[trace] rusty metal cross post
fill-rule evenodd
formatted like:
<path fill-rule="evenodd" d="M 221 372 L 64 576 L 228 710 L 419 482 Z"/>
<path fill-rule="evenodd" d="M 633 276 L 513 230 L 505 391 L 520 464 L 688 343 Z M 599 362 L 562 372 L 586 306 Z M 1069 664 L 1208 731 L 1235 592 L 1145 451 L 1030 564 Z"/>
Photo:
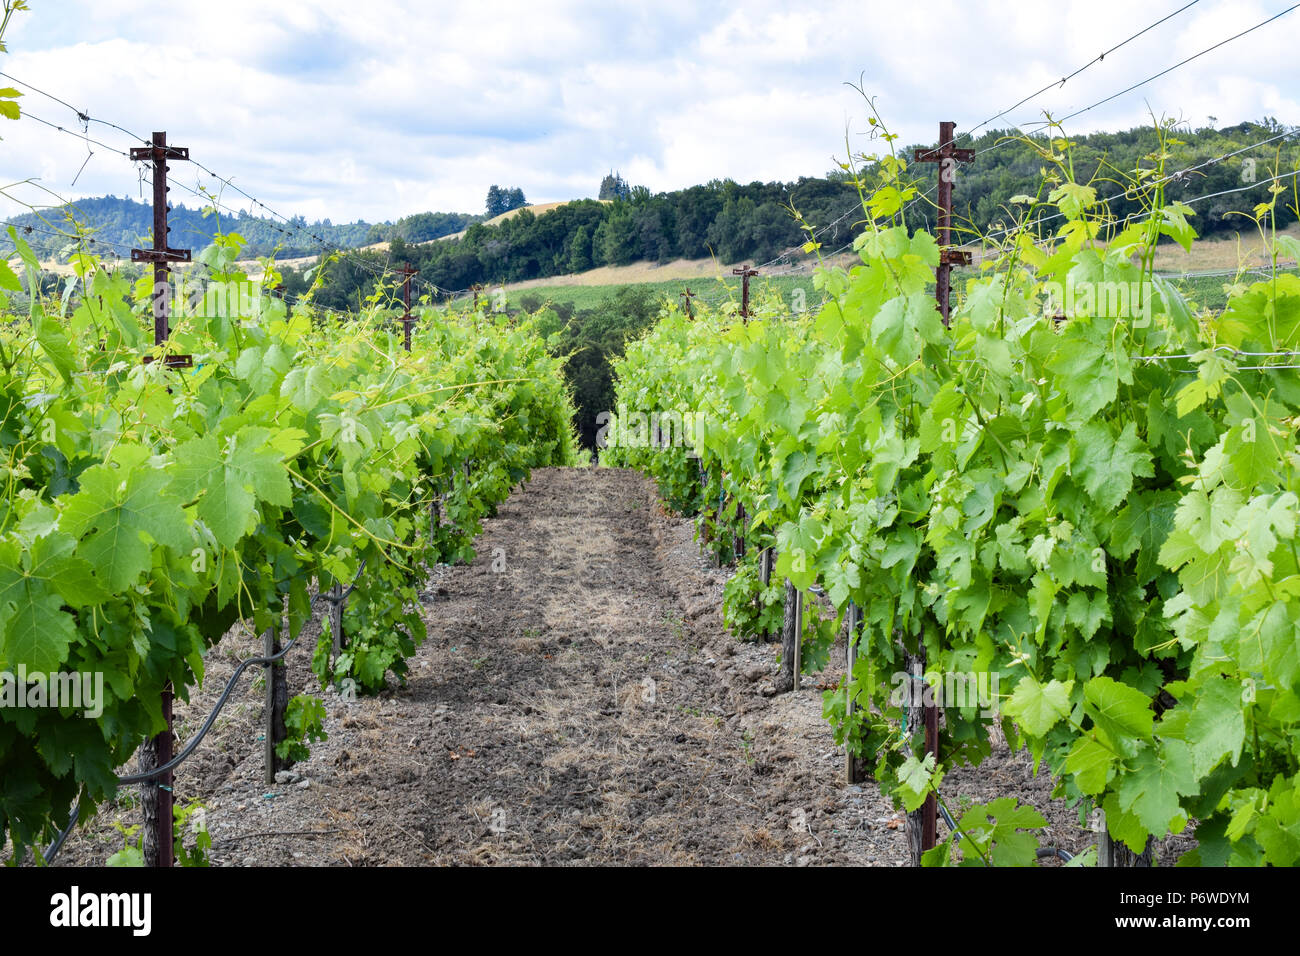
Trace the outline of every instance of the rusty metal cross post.
<path fill-rule="evenodd" d="M 952 248 L 951 224 L 953 208 L 953 189 L 958 163 L 974 161 L 975 150 L 954 148 L 955 122 L 942 120 L 939 129 L 938 147 L 934 149 L 915 149 L 914 158 L 917 163 L 934 163 L 939 165 L 937 240 L 940 250 L 940 261 L 936 268 L 936 297 L 943 324 L 947 327 L 950 321 L 950 271 L 953 264 L 970 264 L 970 253 Z M 919 834 L 909 834 L 915 864 L 919 865 L 921 853 L 934 848 L 937 843 L 937 799 L 931 792 L 918 813 L 909 815 L 909 829 L 919 828 Z M 926 693 L 919 709 L 924 729 L 925 751 L 938 759 L 939 723 L 939 707 L 931 693 Z M 924 662 L 924 646 L 918 649 L 918 662 Z"/>
<path fill-rule="evenodd" d="M 169 336 L 169 299 L 168 290 L 169 262 L 191 262 L 191 249 L 172 249 L 168 244 L 169 227 L 167 221 L 169 211 L 167 177 L 168 159 L 189 160 L 188 148 L 167 145 L 165 131 L 152 133 L 152 146 L 130 148 L 130 158 L 134 161 L 152 162 L 153 208 L 153 248 L 149 250 L 131 249 L 131 259 L 133 263 L 151 262 L 154 268 L 154 295 L 153 306 L 155 337 L 155 345 L 161 345 Z"/>
<path fill-rule="evenodd" d="M 414 321 L 410 311 L 410 281 L 412 276 L 418 274 L 418 270 L 412 268 L 408 261 L 397 273 L 403 277 L 403 291 L 404 313 L 402 320 L 404 333 L 404 349 L 409 352 L 411 348 L 411 329 Z"/>
<path fill-rule="evenodd" d="M 189 160 L 189 153 L 186 147 L 168 146 L 165 131 L 155 131 L 150 146 L 131 148 L 129 157 L 134 161 L 146 161 L 152 163 L 153 207 L 153 249 L 131 249 L 131 262 L 153 263 L 154 281 L 153 317 L 155 346 L 162 345 L 169 337 L 169 264 L 173 262 L 191 262 L 191 250 L 169 247 L 167 163 L 170 159 Z M 170 770 L 142 784 L 142 808 L 145 820 L 143 846 L 146 863 L 151 866 L 170 867 L 174 864 L 174 775 Z M 140 770 L 145 772 L 164 766 L 173 759 L 175 739 L 173 731 L 173 690 L 169 683 L 162 693 L 161 710 L 165 723 L 163 732 L 145 741 L 139 752 Z M 163 365 L 171 367 L 193 364 L 190 356 L 166 356 Z"/>
<path fill-rule="evenodd" d="M 937 242 L 940 248 L 940 261 L 936 269 L 936 297 L 944 326 L 949 325 L 950 305 L 950 269 L 953 264 L 969 264 L 971 260 L 968 252 L 951 248 L 951 223 L 953 208 L 953 184 L 956 178 L 957 163 L 974 161 L 975 153 L 973 149 L 958 149 L 953 146 L 955 122 L 943 121 L 940 125 L 938 149 L 915 149 L 914 158 L 917 163 L 934 163 L 939 164 Z"/>
<path fill-rule="evenodd" d="M 742 323 L 746 322 L 749 315 L 749 279 L 759 274 L 757 270 L 747 267 L 734 268 L 731 273 L 742 278 L 742 307 L 741 311 Z"/>
<path fill-rule="evenodd" d="M 694 320 L 693 308 L 691 300 L 697 295 L 691 291 L 689 287 L 685 287 L 683 292 L 678 295 L 683 299 L 686 311 L 689 319 Z"/>

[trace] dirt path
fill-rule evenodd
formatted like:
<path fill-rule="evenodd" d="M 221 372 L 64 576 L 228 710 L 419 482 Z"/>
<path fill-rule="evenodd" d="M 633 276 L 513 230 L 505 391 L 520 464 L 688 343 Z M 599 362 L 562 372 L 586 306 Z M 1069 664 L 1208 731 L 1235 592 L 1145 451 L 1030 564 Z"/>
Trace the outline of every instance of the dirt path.
<path fill-rule="evenodd" d="M 216 865 L 558 864 L 903 863 L 905 846 L 893 812 L 874 791 L 842 786 L 842 756 L 831 741 L 815 679 L 799 694 L 769 697 L 777 646 L 742 645 L 723 633 L 719 608 L 727 572 L 710 568 L 692 541 L 690 521 L 663 515 L 651 483 L 636 473 L 608 469 L 545 469 L 487 520 L 472 565 L 438 568 L 425 594 L 429 637 L 413 660 L 408 686 L 350 702 L 326 692 L 329 735 L 283 784 L 267 789 L 261 781 L 261 690 L 247 681 L 199 752 L 178 771 L 176 793 L 204 801 Z M 111 824 L 139 819 L 129 792 L 68 843 L 59 865 L 100 863 L 123 843 Z M 211 655 L 205 687 L 178 714 L 181 737 L 205 714 L 237 659 L 257 653 L 251 636 L 235 636 Z M 314 690 L 305 648 L 290 655 L 290 693 Z"/>
<path fill-rule="evenodd" d="M 474 565 L 447 570 L 429 614 L 431 635 L 415 664 L 409 687 L 374 712 L 364 704 L 342 722 L 362 736 L 322 774 L 308 764 L 303 773 L 323 777 L 317 795 L 348 814 L 365 833 L 334 841 L 327 858 L 363 862 L 446 863 L 781 863 L 786 857 L 868 863 L 871 843 L 831 834 L 840 805 L 835 777 L 839 765 L 823 724 L 816 692 L 774 706 L 755 687 L 773 671 L 773 648 L 752 648 L 753 659 L 721 635 L 716 609 L 724 574 L 708 570 L 678 523 L 659 515 L 650 484 L 636 474 L 609 470 L 544 470 L 486 526 Z M 796 829 L 800 818 L 809 820 L 815 835 Z"/>

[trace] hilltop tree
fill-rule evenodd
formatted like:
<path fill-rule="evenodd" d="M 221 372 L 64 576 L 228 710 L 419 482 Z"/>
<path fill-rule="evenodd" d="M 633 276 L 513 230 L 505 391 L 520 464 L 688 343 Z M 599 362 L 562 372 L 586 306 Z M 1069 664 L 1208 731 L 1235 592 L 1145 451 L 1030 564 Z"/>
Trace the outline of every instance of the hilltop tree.
<path fill-rule="evenodd" d="M 488 190 L 486 202 L 486 216 L 491 218 L 521 207 L 529 205 L 521 188 L 503 188 L 494 184 Z"/>
<path fill-rule="evenodd" d="M 626 181 L 616 173 L 610 173 L 603 178 L 598 195 L 599 200 L 628 200 L 631 196 L 631 189 Z"/>

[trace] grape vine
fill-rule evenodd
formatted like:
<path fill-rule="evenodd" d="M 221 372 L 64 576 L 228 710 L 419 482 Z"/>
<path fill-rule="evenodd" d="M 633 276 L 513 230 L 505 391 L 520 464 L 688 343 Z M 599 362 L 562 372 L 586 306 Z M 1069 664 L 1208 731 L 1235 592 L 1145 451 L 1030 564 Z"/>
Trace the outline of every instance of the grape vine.
<path fill-rule="evenodd" d="M 12 229 L 31 291 L 28 315 L 0 330 L 0 455 L 6 492 L 0 511 L 0 672 L 103 674 L 103 713 L 92 719 L 73 709 L 0 707 L 0 839 L 9 836 L 16 857 L 53 833 L 79 798 L 85 811 L 116 793 L 116 773 L 144 738 L 162 731 L 161 692 L 169 682 L 183 698 L 204 676 L 204 654 L 241 618 L 260 631 L 286 620 L 296 636 L 310 615 L 309 590 L 355 580 L 345 654 L 316 668 L 324 681 L 351 677 L 371 690 L 405 674 L 404 660 L 424 636 L 416 590 L 428 564 L 470 558 L 479 520 L 535 467 L 575 461 L 571 402 L 554 359 L 527 323 L 514 328 L 504 317 L 424 311 L 409 354 L 379 301 L 349 322 L 274 298 L 275 269 L 253 284 L 234 266 L 242 239 L 225 234 L 199 256 L 209 289 L 237 288 L 254 294 L 177 298 L 168 350 L 193 356 L 193 369 L 168 369 L 148 336 L 150 282 L 133 286 L 84 254 L 64 297 L 42 299 L 38 262 Z M 0 308 L 25 287 L 19 276 L 0 262 Z M 441 496 L 446 522 L 431 523 L 429 505 Z"/>
<path fill-rule="evenodd" d="M 1164 153 L 1156 153 L 1134 187 L 1149 211 L 1141 220 L 1114 221 L 1090 184 L 1073 182 L 1067 142 L 1041 147 L 1048 174 L 1038 197 L 1020 197 L 1031 215 L 1054 206 L 1064 222 L 1048 237 L 1011 234 L 960 292 L 945 328 L 931 293 L 938 248 L 929 233 L 908 229 L 901 214 L 913 191 L 898 184 L 864 195 L 860 266 L 821 270 L 814 281 L 832 297 L 815 315 L 764 311 L 746 324 L 726 312 L 686 317 L 672 307 L 617 367 L 620 406 L 690 419 L 694 447 L 658 447 L 634 414 L 613 422 L 607 461 L 642 468 L 657 479 L 669 501 L 690 501 L 683 460 L 698 453 L 706 471 L 727 473 L 755 528 L 774 528 L 778 574 L 804 590 L 819 582 L 841 616 L 853 601 L 865 614 L 857 665 L 824 705 L 838 741 L 873 764 L 882 789 L 913 810 L 953 766 L 978 763 L 989 754 L 992 722 L 1058 777 L 1057 797 L 1104 812 L 1110 835 L 1135 850 L 1196 820 L 1197 847 L 1183 864 L 1291 865 L 1300 860 L 1300 559 L 1296 539 L 1300 382 L 1291 353 L 1300 348 L 1300 278 L 1276 270 L 1277 257 L 1297 255 L 1297 243 L 1271 228 L 1281 189 L 1249 215 L 1273 250 L 1274 269 L 1265 281 L 1232 284 L 1222 313 L 1199 310 L 1152 272 L 1153 249 L 1162 238 L 1191 248 L 1193 210 L 1162 195 Z M 937 762 L 924 756 L 918 727 L 905 732 L 889 675 L 923 648 L 932 684 L 944 673 L 996 675 L 1002 694 L 997 718 L 973 706 L 947 706 Z M 940 844 L 925 862 L 984 864 L 993 829 L 1018 847 L 1014 818 L 1033 830 L 1036 813 L 963 816 L 966 838 Z"/>

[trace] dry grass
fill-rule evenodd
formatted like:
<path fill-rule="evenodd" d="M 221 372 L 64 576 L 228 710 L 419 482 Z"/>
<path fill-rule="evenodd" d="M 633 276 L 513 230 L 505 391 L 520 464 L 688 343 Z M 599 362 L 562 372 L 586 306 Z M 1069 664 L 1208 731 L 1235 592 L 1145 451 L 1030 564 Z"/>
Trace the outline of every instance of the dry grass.
<path fill-rule="evenodd" d="M 558 286 L 623 285 L 687 279 L 712 278 L 729 268 L 710 258 L 695 259 L 680 259 L 661 264 L 649 262 L 639 262 L 624 266 L 604 266 L 576 274 L 556 276 L 510 284 L 505 287 L 509 291 Z"/>
<path fill-rule="evenodd" d="M 485 225 L 492 226 L 497 225 L 517 215 L 526 209 L 536 216 L 549 212 L 568 204 L 569 200 L 531 205 L 511 210 L 485 221 Z M 609 205 L 612 200 L 596 200 Z"/>
<path fill-rule="evenodd" d="M 1159 246 L 1155 258 L 1155 269 L 1161 272 L 1188 272 L 1192 271 L 1263 267 L 1269 264 L 1264 244 L 1257 232 L 1249 231 L 1248 225 L 1242 225 L 1240 233 L 1230 238 L 1208 238 L 1193 242 L 1190 253 L 1173 244 Z M 1278 234 L 1300 239 L 1300 223 L 1293 223 Z"/>

